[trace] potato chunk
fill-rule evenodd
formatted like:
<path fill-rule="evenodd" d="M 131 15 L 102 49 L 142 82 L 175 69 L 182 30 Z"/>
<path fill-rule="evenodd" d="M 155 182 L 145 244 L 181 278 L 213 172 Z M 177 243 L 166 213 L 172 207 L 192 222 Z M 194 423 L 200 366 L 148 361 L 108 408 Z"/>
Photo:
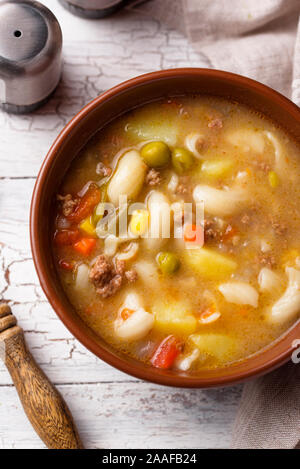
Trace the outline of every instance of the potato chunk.
<path fill-rule="evenodd" d="M 126 132 L 133 137 L 141 140 L 148 141 L 162 141 L 169 145 L 173 146 L 176 145 L 178 135 L 179 131 L 177 126 L 173 119 L 153 119 L 153 114 L 151 117 L 140 120 L 133 121 L 128 124 L 126 128 Z"/>
<path fill-rule="evenodd" d="M 207 248 L 202 248 L 198 249 L 186 249 L 184 253 L 184 260 L 195 272 L 209 280 L 217 280 L 222 279 L 228 277 L 235 271 L 237 267 L 237 263 L 229 257 Z"/>
<path fill-rule="evenodd" d="M 185 336 L 191 334 L 196 331 L 197 323 L 196 318 L 191 314 L 188 307 L 185 303 L 175 302 L 170 302 L 166 300 L 154 304 L 153 309 L 155 316 L 155 321 L 154 328 L 159 331 L 168 334 L 183 335 Z"/>
<path fill-rule="evenodd" d="M 223 362 L 230 361 L 232 357 L 236 351 L 236 341 L 231 337 L 226 335 L 220 334 L 216 334 L 212 333 L 204 334 L 197 333 L 190 336 L 189 340 L 199 349 L 202 354 L 215 357 L 218 361 Z"/>
<path fill-rule="evenodd" d="M 208 160 L 204 161 L 201 167 L 201 171 L 203 175 L 210 179 L 216 179 L 227 176 L 230 173 L 234 166 L 234 161 L 229 159 L 223 159 L 225 158 L 221 159 L 216 159 Z"/>

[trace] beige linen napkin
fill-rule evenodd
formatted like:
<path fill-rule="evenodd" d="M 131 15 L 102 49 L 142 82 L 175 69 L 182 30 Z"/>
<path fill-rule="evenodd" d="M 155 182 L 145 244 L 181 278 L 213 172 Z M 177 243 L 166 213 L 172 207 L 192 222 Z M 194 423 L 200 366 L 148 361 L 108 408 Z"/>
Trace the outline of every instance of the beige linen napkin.
<path fill-rule="evenodd" d="M 234 425 L 232 441 L 232 448 L 257 449 L 288 449 L 295 448 L 298 444 L 300 440 L 300 364 L 294 364 L 290 363 L 267 375 L 245 384 L 240 404 Z"/>
<path fill-rule="evenodd" d="M 300 0 L 147 0 L 136 0 L 128 7 L 156 18 L 185 33 L 199 54 L 199 66 L 220 69 L 242 74 L 260 81 L 276 89 L 287 96 L 292 98 L 296 104 L 300 105 Z M 300 441 L 300 365 L 291 362 L 276 371 L 245 384 L 233 431 L 232 448 L 295 448 Z"/>
<path fill-rule="evenodd" d="M 132 0 L 128 8 L 147 14 L 167 23 L 172 27 L 185 32 L 199 54 L 199 66 L 221 69 L 241 74 L 258 80 L 274 88 L 287 96 L 291 97 L 300 105 L 300 26 L 296 48 L 295 44 L 299 20 L 300 6 L 300 0 L 171 0 Z"/>

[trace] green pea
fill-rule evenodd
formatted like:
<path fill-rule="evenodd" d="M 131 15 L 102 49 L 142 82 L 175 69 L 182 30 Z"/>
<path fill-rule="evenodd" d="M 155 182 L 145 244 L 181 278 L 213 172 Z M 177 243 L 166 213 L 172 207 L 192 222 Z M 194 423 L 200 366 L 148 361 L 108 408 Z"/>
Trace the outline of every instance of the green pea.
<path fill-rule="evenodd" d="M 161 141 L 154 141 L 156 142 L 151 142 L 143 146 L 141 150 L 141 156 L 142 158 L 148 166 L 156 168 L 156 167 L 160 167 L 164 166 L 169 162 L 170 158 L 170 150 L 167 144 Z"/>
<path fill-rule="evenodd" d="M 174 253 L 168 252 L 160 252 L 157 256 L 157 258 L 156 258 L 159 268 L 163 274 L 171 274 L 175 272 L 179 269 L 180 265 L 180 262 L 178 258 Z"/>
<path fill-rule="evenodd" d="M 194 162 L 194 157 L 192 153 L 188 150 L 184 148 L 174 148 L 172 152 L 172 162 L 175 169 L 179 174 L 181 174 L 185 171 L 189 170 L 192 166 Z"/>

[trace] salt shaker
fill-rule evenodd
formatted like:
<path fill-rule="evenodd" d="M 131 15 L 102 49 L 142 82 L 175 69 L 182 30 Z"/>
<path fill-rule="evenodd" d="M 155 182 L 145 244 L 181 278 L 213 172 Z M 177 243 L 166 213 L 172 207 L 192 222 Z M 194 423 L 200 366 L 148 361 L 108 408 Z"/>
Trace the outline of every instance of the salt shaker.
<path fill-rule="evenodd" d="M 17 113 L 24 113 L 31 112 L 45 102 L 56 88 L 60 80 L 62 64 L 62 34 L 60 26 L 56 18 L 48 8 L 36 1 L 24 0 L 10 0 L 8 1 L 0 1 L 0 107 L 8 112 Z"/>
<path fill-rule="evenodd" d="M 109 15 L 113 13 L 119 9 L 127 3 L 127 0 L 59 0 L 62 5 L 75 15 L 85 18 L 95 19 L 104 17 Z"/>

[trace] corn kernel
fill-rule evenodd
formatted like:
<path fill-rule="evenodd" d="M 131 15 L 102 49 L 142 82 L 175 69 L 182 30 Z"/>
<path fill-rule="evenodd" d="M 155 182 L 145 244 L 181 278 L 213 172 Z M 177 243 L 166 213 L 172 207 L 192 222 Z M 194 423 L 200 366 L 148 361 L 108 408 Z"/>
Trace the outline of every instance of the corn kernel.
<path fill-rule="evenodd" d="M 96 234 L 95 229 L 95 227 L 91 217 L 92 216 L 88 217 L 81 222 L 79 226 L 81 230 L 85 232 L 87 234 L 93 236 Z"/>
<path fill-rule="evenodd" d="M 268 173 L 268 177 L 269 183 L 272 188 L 276 188 L 279 184 L 280 183 L 279 176 L 273 171 L 271 171 Z"/>
<path fill-rule="evenodd" d="M 147 232 L 148 228 L 149 213 L 148 210 L 142 209 L 138 210 L 135 210 L 132 215 L 130 223 L 130 230 L 133 235 L 137 236 L 141 236 L 145 234 Z"/>

